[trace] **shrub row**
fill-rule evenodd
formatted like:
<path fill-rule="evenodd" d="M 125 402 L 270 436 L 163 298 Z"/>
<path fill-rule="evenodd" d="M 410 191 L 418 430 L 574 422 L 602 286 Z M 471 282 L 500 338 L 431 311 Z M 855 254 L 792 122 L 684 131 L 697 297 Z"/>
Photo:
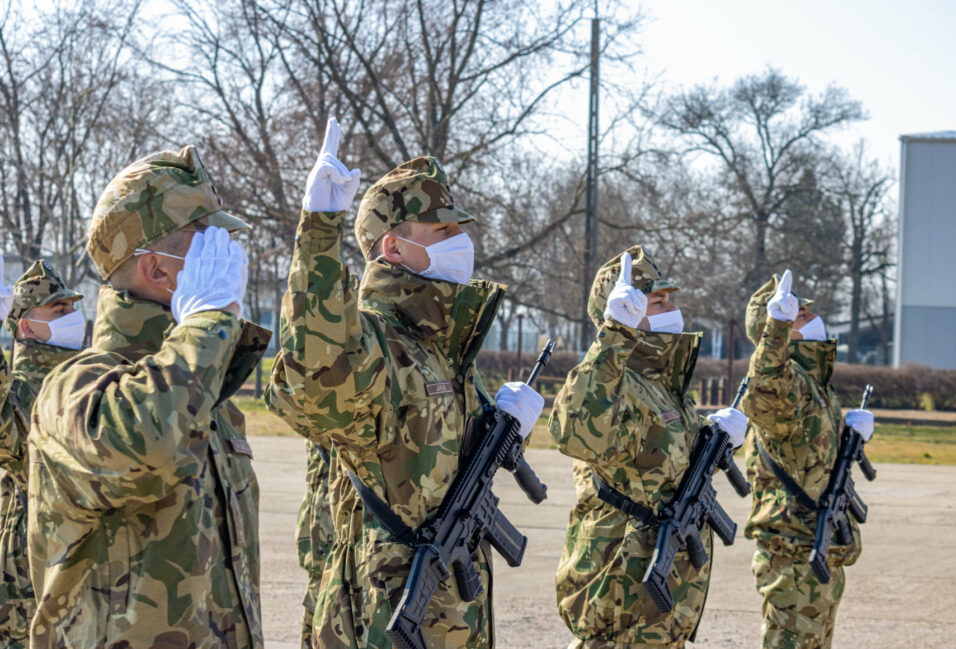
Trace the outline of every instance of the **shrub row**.
<path fill-rule="evenodd" d="M 844 406 L 857 405 L 866 384 L 873 384 L 874 390 L 869 404 L 872 408 L 942 410 L 956 410 L 956 370 L 937 370 L 923 365 L 905 365 L 899 368 L 838 363 L 835 368 L 832 383 Z M 514 378 L 517 356 L 516 352 L 481 351 L 477 360 L 479 370 L 491 386 L 496 386 L 510 377 Z M 577 352 L 554 352 L 548 367 L 543 373 L 546 380 L 539 385 L 543 394 L 552 394 L 559 389 L 562 381 L 551 381 L 547 379 L 563 379 L 580 360 Z M 705 358 L 699 360 L 695 373 L 695 379 L 719 379 L 727 376 L 727 360 Z M 734 386 L 746 375 L 749 360 L 745 359 L 734 360 Z M 522 353 L 521 380 L 525 379 L 537 357 L 537 353 Z M 692 386 L 696 389 L 699 383 L 695 380 Z"/>

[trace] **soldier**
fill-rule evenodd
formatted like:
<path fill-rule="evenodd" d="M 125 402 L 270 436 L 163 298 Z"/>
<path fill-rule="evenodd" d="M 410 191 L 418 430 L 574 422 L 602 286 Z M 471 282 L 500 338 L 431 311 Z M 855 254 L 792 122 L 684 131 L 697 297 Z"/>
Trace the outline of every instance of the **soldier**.
<path fill-rule="evenodd" d="M 240 219 L 226 213 L 192 145 L 177 151 L 160 151 L 132 163 L 112 180 L 97 203 L 90 226 L 87 249 L 99 274 L 110 283 L 101 287 L 91 346 L 55 369 L 43 384 L 34 410 L 30 439 L 29 538 L 31 569 L 38 602 L 29 637 L 33 648 L 90 647 L 263 647 L 259 594 L 258 490 L 241 413 L 229 400 L 258 362 L 271 334 L 239 319 L 246 281 L 246 257 L 239 244 L 230 240 L 229 231 L 247 227 Z"/>
<path fill-rule="evenodd" d="M 674 498 L 702 423 L 687 392 L 696 361 L 701 333 L 683 333 L 683 318 L 670 298 L 679 285 L 665 278 L 642 246 L 635 246 L 598 269 L 587 308 L 598 330 L 595 341 L 556 397 L 549 425 L 559 449 L 574 459 L 574 478 L 578 501 L 570 514 L 563 553 L 556 576 L 558 611 L 576 638 L 569 647 L 604 649 L 680 648 L 693 635 L 702 613 L 711 574 L 711 561 L 698 570 L 691 564 L 686 549 L 677 553 L 669 585 L 676 603 L 670 613 L 660 613 L 640 584 L 655 547 L 659 523 L 654 517 Z M 729 433 L 735 447 L 742 443 L 746 430 L 746 417 L 736 409 L 724 408 L 708 418 Z M 709 556 L 713 556 L 712 533 L 707 529 L 701 535 Z M 629 516 L 620 507 L 634 510 Z"/>
<path fill-rule="evenodd" d="M 808 562 L 815 536 L 817 515 L 803 502 L 816 501 L 825 489 L 837 457 L 842 422 L 839 400 L 829 381 L 836 356 L 836 340 L 828 340 L 822 319 L 809 310 L 812 300 L 800 299 L 791 292 L 792 276 L 788 269 L 779 280 L 774 276 L 751 297 L 746 314 L 746 333 L 756 347 L 749 366 L 750 384 L 741 406 L 750 418 L 754 435 L 749 435 L 746 450 L 748 474 L 753 487 L 753 503 L 744 534 L 758 543 L 752 566 L 763 602 L 762 643 L 765 648 L 807 649 L 828 648 L 831 644 L 836 612 L 845 584 L 844 565 L 854 564 L 861 550 L 859 528 L 853 516 L 848 516 L 854 540 L 851 545 L 840 545 L 835 536 L 827 554 L 832 577 L 828 584 L 819 583 Z M 874 416 L 866 410 L 850 410 L 845 421 L 868 441 L 873 432 Z M 792 492 L 785 485 L 788 480 L 797 490 Z"/>
<path fill-rule="evenodd" d="M 360 178 L 335 159 L 339 128 L 333 118 L 329 123 L 323 148 L 307 184 L 280 325 L 282 348 L 274 367 L 269 401 L 279 413 L 300 411 L 312 421 L 310 437 L 331 439 L 342 467 L 329 485 L 335 536 L 316 605 L 314 646 L 325 648 L 390 648 L 385 631 L 408 575 L 414 548 L 404 543 L 403 531 L 416 529 L 436 511 L 459 468 L 469 422 L 490 402 L 473 363 L 505 291 L 504 286 L 472 279 L 473 247 L 458 225 L 474 219 L 455 205 L 445 173 L 434 157 L 418 157 L 392 170 L 366 191 L 355 220 L 355 233 L 367 265 L 358 291 L 341 256 L 345 215 Z M 491 613 L 491 567 L 489 551 L 482 543 L 472 555 L 485 592 L 472 602 L 462 602 L 452 576 L 440 583 L 422 625 L 431 647 L 491 647 L 494 641 Z M 512 382 L 498 392 L 497 405 L 520 421 L 523 436 L 529 433 L 543 406 L 543 399 L 528 386 Z"/>
<path fill-rule="evenodd" d="M 36 261 L 10 290 L 0 286 L 0 292 L 9 295 L 9 308 L 0 303 L 0 313 L 15 340 L 11 373 L 0 354 L 0 449 L 0 466 L 4 470 L 0 479 L 0 555 L 3 583 L 0 589 L 0 647 L 13 649 L 27 646 L 30 621 L 36 608 L 28 561 L 26 501 L 28 467 L 27 456 L 28 423 L 35 398 L 46 375 L 57 365 L 75 355 L 81 346 L 85 332 L 85 320 L 74 304 L 82 295 L 68 288 L 54 268 L 46 261 Z M 0 256 L 0 278 L 4 262 Z"/>

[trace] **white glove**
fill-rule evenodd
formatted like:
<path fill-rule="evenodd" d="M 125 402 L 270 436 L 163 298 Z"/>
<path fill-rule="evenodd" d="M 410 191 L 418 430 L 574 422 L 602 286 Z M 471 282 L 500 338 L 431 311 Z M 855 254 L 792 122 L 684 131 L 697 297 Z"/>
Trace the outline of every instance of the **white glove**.
<path fill-rule="evenodd" d="M 845 424 L 860 434 L 865 442 L 870 440 L 874 431 L 874 417 L 873 413 L 867 410 L 855 409 L 847 412 L 845 416 Z"/>
<path fill-rule="evenodd" d="M 309 175 L 303 200 L 303 209 L 314 212 L 343 211 L 348 209 L 358 189 L 360 178 L 360 169 L 350 170 L 336 158 L 340 135 L 340 128 L 337 121 L 334 117 L 328 120 L 322 148 L 316 162 Z"/>
<path fill-rule="evenodd" d="M 632 259 L 630 253 L 626 252 L 621 255 L 621 268 L 620 275 L 608 297 L 607 305 L 604 314 L 605 319 L 612 319 L 628 327 L 636 329 L 645 316 L 647 309 L 647 299 L 644 293 L 632 286 Z"/>
<path fill-rule="evenodd" d="M 523 382 L 508 382 L 501 386 L 495 397 L 496 404 L 499 409 L 517 419 L 520 424 L 520 433 L 523 439 L 528 437 L 531 433 L 535 424 L 543 409 L 545 399 L 532 388 Z"/>
<path fill-rule="evenodd" d="M 732 447 L 736 448 L 743 444 L 746 436 L 748 425 L 748 417 L 742 412 L 734 408 L 722 408 L 706 418 L 723 431 L 727 433 L 730 439 Z"/>
<path fill-rule="evenodd" d="M 791 293 L 792 283 L 792 272 L 788 269 L 783 274 L 778 284 L 776 291 L 768 303 L 767 307 L 769 315 L 774 319 L 780 321 L 793 321 L 797 316 L 799 309 L 799 300 Z"/>
<path fill-rule="evenodd" d="M 177 286 L 172 298 L 171 305 L 174 318 L 179 322 L 194 313 L 210 310 L 221 310 L 234 303 L 241 305 L 244 297 L 247 257 L 240 244 L 231 240 L 227 230 L 212 226 L 203 231 L 194 234 L 189 250 L 186 255 L 183 270 L 177 275 Z"/>
<path fill-rule="evenodd" d="M 2 254 L 0 254 L 0 321 L 5 320 L 12 307 L 13 299 L 13 292 L 12 287 L 7 286 L 3 283 L 4 261 Z"/>

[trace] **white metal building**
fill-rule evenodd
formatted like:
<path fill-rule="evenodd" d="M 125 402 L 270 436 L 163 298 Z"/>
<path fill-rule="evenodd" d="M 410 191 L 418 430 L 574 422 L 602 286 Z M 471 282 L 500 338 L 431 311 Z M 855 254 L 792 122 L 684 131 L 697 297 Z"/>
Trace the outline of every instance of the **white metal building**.
<path fill-rule="evenodd" d="M 909 362 L 921 363 L 937 368 L 956 368 L 956 131 L 901 136 L 901 174 L 899 208 L 898 270 L 899 274 L 895 326 L 894 366 Z"/>

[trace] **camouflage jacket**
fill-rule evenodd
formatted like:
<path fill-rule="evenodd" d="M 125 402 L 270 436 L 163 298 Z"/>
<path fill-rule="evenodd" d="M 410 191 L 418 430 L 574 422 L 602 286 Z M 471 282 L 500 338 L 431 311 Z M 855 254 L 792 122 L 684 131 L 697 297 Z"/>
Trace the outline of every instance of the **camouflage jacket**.
<path fill-rule="evenodd" d="M 263 646 L 259 594 L 258 491 L 241 412 L 228 400 L 258 362 L 271 334 L 219 310 L 193 314 L 176 326 L 167 308 L 103 286 L 100 292 L 92 346 L 55 369 L 43 384 L 33 415 L 30 442 L 29 538 L 32 574 L 39 604 L 30 635 L 32 647 L 134 647 L 259 648 Z"/>
<path fill-rule="evenodd" d="M 744 530 L 746 536 L 772 552 L 807 561 L 814 541 L 817 516 L 798 503 L 786 490 L 760 458 L 754 440 L 757 435 L 771 457 L 801 486 L 810 498 L 817 500 L 826 487 L 837 455 L 843 414 L 836 394 L 829 382 L 836 356 L 836 341 L 790 341 L 791 322 L 777 322 L 768 316 L 750 362 L 750 384 L 740 407 L 750 419 L 751 429 L 745 448 L 749 478 L 752 484 L 752 509 Z M 839 545 L 835 536 L 827 557 L 832 565 L 847 565 L 855 561 L 860 551 L 859 525 L 849 516 L 855 542 L 849 546 Z"/>
<path fill-rule="evenodd" d="M 25 646 L 31 619 L 35 610 L 35 599 L 31 581 L 27 548 L 27 534 L 26 499 L 28 464 L 27 459 L 27 443 L 29 415 L 43 380 L 52 368 L 75 355 L 75 350 L 52 346 L 32 340 L 15 342 L 13 372 L 9 372 L 4 360 L 0 360 L 0 401 L 3 405 L 0 411 L 0 465 L 4 469 L 0 478 L 0 573 L 4 584 L 0 591 L 0 647 L 14 647 Z M 3 638 L 10 638 L 11 645 L 4 644 Z"/>
<path fill-rule="evenodd" d="M 673 334 L 644 332 L 608 320 L 600 325 L 597 336 L 581 364 L 572 370 L 556 398 L 549 425 L 559 449 L 574 459 L 574 478 L 578 501 L 570 513 L 564 549 L 556 577 L 559 612 L 572 632 L 580 638 L 600 638 L 622 646 L 632 643 L 680 645 L 693 631 L 701 614 L 709 576 L 709 564 L 698 573 L 690 564 L 685 550 L 679 552 L 675 564 L 677 579 L 670 582 L 677 605 L 671 613 L 661 615 L 644 592 L 640 582 L 655 547 L 658 526 L 645 525 L 598 499 L 591 471 L 619 492 L 654 511 L 672 500 L 685 471 L 702 422 L 686 392 L 696 363 L 700 333 Z M 709 554 L 713 551 L 709 527 L 702 537 Z"/>
<path fill-rule="evenodd" d="M 353 472 L 411 528 L 417 528 L 436 510 L 458 470 L 459 454 L 469 418 L 481 411 L 477 392 L 483 389 L 473 363 L 503 295 L 504 287 L 480 280 L 463 285 L 427 279 L 381 262 L 369 262 L 359 292 L 341 258 L 341 236 L 345 213 L 302 213 L 280 323 L 282 349 L 275 363 L 266 401 L 279 415 L 293 422 L 302 415 L 309 419 L 308 434 L 313 440 L 331 439 L 343 468 Z M 413 549 L 395 542 L 374 516 L 368 514 L 341 470 L 329 484 L 335 539 L 315 617 L 317 642 L 324 647 L 391 647 L 383 634 L 408 572 Z M 422 625 L 431 646 L 486 647 L 493 645 L 490 604 L 490 565 L 482 549 L 476 553 L 477 568 L 487 592 L 473 602 L 460 602 L 454 583 L 441 584 Z"/>

